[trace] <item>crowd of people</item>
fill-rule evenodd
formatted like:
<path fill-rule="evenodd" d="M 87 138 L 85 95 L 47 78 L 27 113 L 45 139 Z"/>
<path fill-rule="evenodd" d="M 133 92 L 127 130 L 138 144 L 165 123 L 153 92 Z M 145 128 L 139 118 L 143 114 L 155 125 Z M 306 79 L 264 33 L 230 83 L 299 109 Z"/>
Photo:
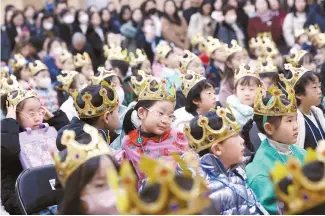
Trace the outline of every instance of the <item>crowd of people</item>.
<path fill-rule="evenodd" d="M 44 206 L 45 199 L 41 198 L 33 205 L 42 206 L 30 214 L 246 214 L 325 214 L 325 189 L 324 185 L 325 147 L 325 0 L 165 0 L 162 9 L 158 11 L 156 0 L 146 0 L 137 8 L 132 8 L 130 0 L 120 0 L 117 6 L 111 0 L 105 8 L 98 8 L 94 5 L 86 9 L 77 9 L 70 6 L 68 0 L 47 0 L 40 11 L 29 5 L 22 10 L 12 5 L 5 6 L 4 21 L 1 30 L 1 201 L 4 210 L 10 214 L 23 214 L 16 186 L 17 178 L 24 170 L 53 165 L 57 174 L 55 188 L 61 194 L 51 206 Z M 42 190 L 36 182 L 32 187 Z"/>

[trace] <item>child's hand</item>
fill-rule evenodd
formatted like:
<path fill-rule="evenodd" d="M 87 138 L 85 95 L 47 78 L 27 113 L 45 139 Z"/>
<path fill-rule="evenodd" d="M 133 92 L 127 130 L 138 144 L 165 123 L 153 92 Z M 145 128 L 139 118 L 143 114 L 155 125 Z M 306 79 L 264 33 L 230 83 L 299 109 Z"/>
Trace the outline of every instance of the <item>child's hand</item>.
<path fill-rule="evenodd" d="M 47 121 L 55 116 L 47 109 L 43 106 L 40 108 L 43 109 L 45 113 L 44 118 L 45 121 Z"/>
<path fill-rule="evenodd" d="M 7 110 L 7 113 L 6 118 L 12 118 L 16 120 L 16 105 L 10 105 Z"/>

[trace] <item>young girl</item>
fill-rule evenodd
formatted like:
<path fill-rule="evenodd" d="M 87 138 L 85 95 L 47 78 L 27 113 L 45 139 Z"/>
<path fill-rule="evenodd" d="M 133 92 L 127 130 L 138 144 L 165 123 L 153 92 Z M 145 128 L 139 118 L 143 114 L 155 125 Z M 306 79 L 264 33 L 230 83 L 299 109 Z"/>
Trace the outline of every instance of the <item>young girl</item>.
<path fill-rule="evenodd" d="M 184 134 L 177 130 L 171 128 L 171 124 L 175 118 L 173 114 L 176 97 L 175 87 L 170 85 L 165 79 L 158 83 L 155 79 L 146 80 L 146 82 L 141 86 L 143 87 L 139 96 L 138 102 L 133 109 L 131 109 L 126 113 L 123 124 L 123 129 L 126 135 L 122 142 L 122 148 L 125 152 L 128 159 L 132 164 L 136 171 L 140 181 L 147 177 L 139 169 L 140 156 L 146 155 L 152 158 L 158 158 L 165 159 L 170 161 L 172 152 L 182 153 L 187 150 L 187 142 L 184 136 Z M 138 128 L 132 123 L 140 120 L 141 124 Z"/>
<path fill-rule="evenodd" d="M 22 90 L 18 88 L 10 93 L 6 94 L 1 97 L 1 109 L 6 118 L 1 121 L 1 153 L 2 161 L 1 201 L 7 211 L 11 214 L 21 214 L 17 200 L 17 196 L 14 189 L 17 178 L 23 169 L 20 160 L 20 146 L 19 133 L 24 131 L 27 128 L 34 130 L 41 128 L 43 121 L 54 127 L 58 130 L 69 122 L 65 114 L 61 110 L 54 113 L 49 112 L 46 108 L 42 107 L 39 99 L 37 98 L 36 93 L 30 90 Z"/>
<path fill-rule="evenodd" d="M 41 102 L 41 104 L 52 112 L 56 111 L 59 107 L 59 103 L 57 95 L 57 93 L 53 88 L 51 84 L 51 80 L 49 72 L 47 66 L 37 59 L 35 62 L 32 62 L 28 64 L 29 71 L 30 71 L 33 77 L 35 84 L 35 90 L 38 95 L 38 97 Z"/>
<path fill-rule="evenodd" d="M 215 206 L 219 207 L 221 215 L 243 214 L 247 215 L 264 214 L 268 214 L 259 202 L 253 191 L 249 188 L 245 181 L 246 179 L 246 174 L 241 165 L 244 159 L 244 141 L 240 135 L 240 127 L 231 112 L 219 107 L 217 110 L 207 112 L 204 115 L 196 116 L 184 130 L 190 145 L 199 155 L 200 168 L 199 172 L 205 180 L 209 189 L 212 193 L 208 196 L 212 199 Z"/>
<path fill-rule="evenodd" d="M 88 53 L 84 52 L 83 54 L 78 53 L 73 57 L 75 69 L 78 72 L 84 75 L 84 76 L 89 82 L 91 79 L 91 78 L 94 74 L 93 68 L 92 66 L 92 62 L 90 57 Z"/>
<path fill-rule="evenodd" d="M 20 85 L 22 88 L 27 90 L 28 89 L 33 88 L 34 83 L 32 79 L 32 75 L 28 69 L 26 59 L 20 54 L 15 54 L 13 58 L 9 60 L 9 64 Z"/>
<path fill-rule="evenodd" d="M 59 214 L 65 215 L 74 214 L 118 214 L 116 206 L 117 197 L 112 189 L 107 185 L 107 173 L 119 171 L 119 166 L 114 158 L 110 149 L 99 133 L 97 129 L 85 124 L 78 136 L 77 137 L 75 132 L 70 130 L 65 130 L 60 142 L 68 148 L 60 153 L 54 155 L 55 164 L 59 179 L 64 189 L 64 196 L 62 201 L 59 206 Z"/>
<path fill-rule="evenodd" d="M 274 166 L 275 162 L 286 164 L 288 158 L 292 156 L 297 158 L 302 163 L 306 151 L 295 144 L 298 136 L 297 111 L 297 106 L 294 91 L 289 85 L 285 87 L 288 97 L 273 85 L 268 91 L 263 94 L 262 88 L 258 88 L 254 106 L 254 120 L 260 132 L 266 136 L 267 138 L 263 140 L 255 155 L 253 161 L 246 166 L 247 177 L 248 177 L 247 183 L 252 188 L 258 199 L 270 214 L 277 214 L 277 209 L 276 202 L 272 202 L 275 198 L 274 189 L 270 178 L 269 173 Z"/>
<path fill-rule="evenodd" d="M 61 71 L 62 75 L 59 75 L 57 78 L 58 82 L 60 82 L 60 85 L 56 88 L 59 90 L 63 91 L 63 93 L 69 98 L 61 105 L 60 109 L 64 112 L 65 112 L 69 120 L 70 121 L 71 121 L 73 117 L 78 117 L 78 113 L 73 105 L 73 99 L 71 95 L 76 90 L 80 92 L 87 86 L 87 80 L 85 76 L 81 73 L 79 73 L 75 71 Z"/>
<path fill-rule="evenodd" d="M 321 84 L 319 76 L 320 75 L 315 72 L 310 71 L 302 66 L 298 68 L 294 67 L 290 64 L 286 64 L 285 67 L 287 69 L 291 72 L 291 78 L 288 80 L 282 78 L 284 82 L 289 82 L 294 88 L 296 95 L 297 102 L 298 108 L 298 116 L 297 114 L 299 129 L 298 137 L 296 143 L 301 147 L 306 149 L 310 147 L 315 149 L 318 145 L 318 141 L 325 139 L 325 122 L 324 113 L 316 106 L 319 106 L 321 102 L 322 98 Z"/>

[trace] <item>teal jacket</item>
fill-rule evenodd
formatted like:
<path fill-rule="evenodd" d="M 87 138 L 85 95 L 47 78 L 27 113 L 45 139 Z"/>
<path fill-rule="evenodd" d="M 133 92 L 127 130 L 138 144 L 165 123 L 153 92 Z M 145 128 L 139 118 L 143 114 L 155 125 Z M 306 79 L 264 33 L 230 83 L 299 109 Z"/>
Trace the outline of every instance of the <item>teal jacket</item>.
<path fill-rule="evenodd" d="M 273 183 L 270 181 L 269 173 L 274 167 L 275 162 L 278 161 L 282 163 L 288 160 L 289 156 L 281 154 L 281 156 L 269 143 L 267 138 L 261 144 L 255 155 L 254 159 L 251 163 L 246 166 L 247 182 L 250 187 L 254 192 L 261 203 L 267 211 L 271 214 L 277 214 L 277 206 L 275 201 L 276 197 L 275 196 Z M 306 152 L 305 150 L 296 145 L 291 145 L 291 149 L 295 157 L 302 163 L 303 163 Z"/>

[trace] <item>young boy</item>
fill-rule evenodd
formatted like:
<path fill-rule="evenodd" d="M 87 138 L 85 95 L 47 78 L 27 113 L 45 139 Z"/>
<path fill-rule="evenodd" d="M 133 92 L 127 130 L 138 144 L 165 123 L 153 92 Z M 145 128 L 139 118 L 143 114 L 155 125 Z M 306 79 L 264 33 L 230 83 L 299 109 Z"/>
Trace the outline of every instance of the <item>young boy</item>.
<path fill-rule="evenodd" d="M 266 136 L 267 138 L 263 140 L 255 155 L 255 156 L 252 162 L 246 166 L 247 178 L 248 176 L 247 183 L 254 191 L 258 199 L 270 214 L 276 214 L 277 210 L 274 191 L 272 183 L 269 177 L 270 170 L 273 169 L 275 161 L 285 164 L 290 156 L 297 157 L 302 164 L 305 153 L 305 150 L 294 144 L 295 144 L 298 136 L 297 111 L 294 90 L 288 86 L 286 90 L 288 94 L 287 98 L 277 87 L 273 86 L 266 92 L 260 88 L 258 89 L 254 105 L 254 120 L 260 132 Z"/>
<path fill-rule="evenodd" d="M 200 173 L 205 179 L 209 188 L 212 192 L 209 196 L 215 205 L 219 207 L 221 215 L 242 214 L 246 215 L 257 214 L 268 214 L 259 202 L 253 191 L 247 185 L 245 181 L 246 177 L 245 171 L 239 165 L 244 161 L 244 140 L 239 136 L 240 127 L 231 113 L 227 112 L 224 108 L 217 108 L 217 110 L 210 111 L 201 116 L 196 116 L 184 130 L 191 147 L 193 147 L 200 156 Z"/>
<path fill-rule="evenodd" d="M 285 68 L 290 71 L 292 75 L 291 79 L 287 80 L 282 77 L 283 82 L 289 82 L 294 88 L 296 95 L 297 102 L 298 108 L 298 116 L 299 134 L 297 140 L 297 144 L 301 147 L 306 149 L 310 147 L 315 149 L 319 140 L 325 139 L 325 122 L 324 113 L 316 106 L 319 106 L 321 102 L 322 98 L 321 84 L 319 75 L 315 72 L 312 72 L 302 66 L 298 68 L 295 67 L 291 64 L 286 64 Z"/>

